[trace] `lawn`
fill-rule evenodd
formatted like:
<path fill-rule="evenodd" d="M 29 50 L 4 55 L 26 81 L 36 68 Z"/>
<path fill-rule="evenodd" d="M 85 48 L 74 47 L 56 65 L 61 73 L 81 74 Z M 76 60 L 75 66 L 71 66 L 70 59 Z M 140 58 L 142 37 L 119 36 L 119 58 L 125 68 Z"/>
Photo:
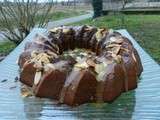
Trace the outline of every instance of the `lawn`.
<path fill-rule="evenodd" d="M 104 16 L 99 18 L 95 20 L 90 19 L 86 20 L 76 23 L 73 24 L 76 25 L 81 25 L 85 24 L 92 25 L 99 27 L 106 27 L 116 29 L 122 29 L 124 28 L 128 30 L 131 34 L 146 51 L 160 64 L 160 15 L 111 15 L 107 16 Z"/>
<path fill-rule="evenodd" d="M 16 46 L 13 42 L 7 41 L 5 42 L 1 42 L 0 45 L 0 56 L 6 55 L 13 50 Z"/>
<path fill-rule="evenodd" d="M 104 16 L 99 18 L 95 20 L 89 19 L 77 23 L 71 24 L 74 25 L 81 25 L 85 24 L 92 25 L 99 27 L 106 27 L 116 29 L 122 29 L 124 28 L 128 30 L 131 34 L 146 51 L 160 64 L 160 15 L 110 15 L 108 16 Z M 8 52 L 14 47 L 13 44 L 4 44 L 3 42 L 3 45 L 0 45 L 0 52 L 6 53 Z M 2 46 L 4 47 L 1 47 Z"/>
<path fill-rule="evenodd" d="M 52 18 L 52 20 L 60 20 L 60 19 L 72 17 L 80 15 L 87 14 L 88 12 L 84 10 L 78 10 L 74 9 L 76 10 L 72 9 L 71 10 L 61 11 L 54 12 L 51 14 Z"/>

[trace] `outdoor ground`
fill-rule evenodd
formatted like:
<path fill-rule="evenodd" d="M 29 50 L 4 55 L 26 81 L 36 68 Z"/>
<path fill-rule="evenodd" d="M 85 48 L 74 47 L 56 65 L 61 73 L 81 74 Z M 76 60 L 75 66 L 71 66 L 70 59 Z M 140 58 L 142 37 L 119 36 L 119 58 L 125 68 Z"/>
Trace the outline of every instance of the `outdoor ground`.
<path fill-rule="evenodd" d="M 76 23 L 73 24 L 76 25 L 80 25 L 85 24 L 94 25 L 98 27 L 106 27 L 116 29 L 127 29 L 131 34 L 139 43 L 160 65 L 160 47 L 159 49 L 160 43 L 160 15 L 110 15 L 108 16 L 104 16 L 95 20 L 89 19 Z M 14 46 L 13 44 L 8 42 L 7 44 L 5 43 L 1 43 L 0 48 L 0 53 L 7 53 L 11 50 L 12 50 Z M 2 46 L 4 47 L 1 47 Z"/>

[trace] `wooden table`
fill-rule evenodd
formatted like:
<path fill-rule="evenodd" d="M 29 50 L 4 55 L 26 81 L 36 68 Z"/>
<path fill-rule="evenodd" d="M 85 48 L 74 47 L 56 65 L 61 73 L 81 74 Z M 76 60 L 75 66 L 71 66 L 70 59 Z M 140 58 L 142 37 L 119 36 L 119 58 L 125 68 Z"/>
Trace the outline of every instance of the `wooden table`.
<path fill-rule="evenodd" d="M 19 46 L 12 51 L 0 64 L 0 120 L 4 120 L 6 119 L 10 120 L 14 119 L 19 120 L 33 120 L 37 119 L 44 120 L 58 119 L 56 120 L 64 119 L 68 120 L 83 119 L 96 119 L 119 120 L 126 120 L 130 119 L 137 120 L 154 120 L 160 119 L 160 66 L 145 52 L 129 34 L 126 30 L 117 30 L 122 34 L 130 39 L 139 53 L 144 67 L 144 71 L 142 74 L 138 84 L 138 88 L 136 90 L 125 93 L 120 96 L 116 101 L 111 104 L 103 103 L 105 104 L 85 104 L 78 107 L 72 108 L 68 106 L 64 105 L 59 106 L 55 104 L 55 102 L 51 100 L 31 97 L 32 98 L 22 98 L 20 91 L 20 82 L 15 82 L 15 77 L 18 76 L 18 66 L 16 63 L 16 61 L 23 50 L 25 43 L 30 40 L 34 37 L 36 33 L 42 33 L 46 32 L 46 29 L 34 29 Z"/>

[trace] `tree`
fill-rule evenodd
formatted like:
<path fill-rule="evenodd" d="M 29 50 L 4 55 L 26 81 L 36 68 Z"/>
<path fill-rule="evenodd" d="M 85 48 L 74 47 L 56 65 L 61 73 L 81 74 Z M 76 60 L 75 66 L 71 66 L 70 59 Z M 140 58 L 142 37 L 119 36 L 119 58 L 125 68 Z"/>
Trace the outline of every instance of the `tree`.
<path fill-rule="evenodd" d="M 0 4 L 0 30 L 7 39 L 14 42 L 15 44 L 19 44 L 30 32 L 35 26 L 38 27 L 44 27 L 49 22 L 51 9 L 52 9 L 53 3 L 51 0 L 47 2 L 43 3 L 39 2 L 39 0 L 14 0 L 14 2 L 10 2 L 10 0 L 6 0 L 2 3 L 4 4 Z"/>
<path fill-rule="evenodd" d="M 92 0 L 84 0 L 84 2 L 87 6 L 88 5 L 92 3 Z"/>
<path fill-rule="evenodd" d="M 133 0 L 122 0 L 122 9 L 125 9 L 126 4 L 132 1 Z"/>
<path fill-rule="evenodd" d="M 94 18 L 98 17 L 102 15 L 103 4 L 103 0 L 92 0 L 92 4 L 94 12 L 94 16 L 92 17 Z"/>

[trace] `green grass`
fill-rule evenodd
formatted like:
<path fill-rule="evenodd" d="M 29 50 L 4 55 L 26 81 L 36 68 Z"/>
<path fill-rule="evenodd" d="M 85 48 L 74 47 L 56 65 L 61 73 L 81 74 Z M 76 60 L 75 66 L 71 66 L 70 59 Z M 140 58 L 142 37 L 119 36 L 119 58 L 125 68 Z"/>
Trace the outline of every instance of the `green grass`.
<path fill-rule="evenodd" d="M 69 10 L 65 11 L 59 11 L 51 14 L 52 16 L 52 18 L 50 19 L 55 20 L 60 20 L 60 19 L 72 17 L 84 14 L 88 13 L 87 12 L 82 10 Z"/>
<path fill-rule="evenodd" d="M 1 54 L 6 55 L 13 50 L 16 46 L 13 42 L 7 41 L 8 42 L 4 42 L 0 43 L 0 55 L 3 55 Z"/>
<path fill-rule="evenodd" d="M 127 29 L 131 34 L 146 51 L 160 64 L 160 15 L 121 15 L 110 15 L 108 16 L 104 16 L 99 18 L 95 20 L 90 19 L 75 23 L 72 25 L 81 25 L 85 24 L 92 25 L 99 27 L 106 27 L 116 29 Z"/>

